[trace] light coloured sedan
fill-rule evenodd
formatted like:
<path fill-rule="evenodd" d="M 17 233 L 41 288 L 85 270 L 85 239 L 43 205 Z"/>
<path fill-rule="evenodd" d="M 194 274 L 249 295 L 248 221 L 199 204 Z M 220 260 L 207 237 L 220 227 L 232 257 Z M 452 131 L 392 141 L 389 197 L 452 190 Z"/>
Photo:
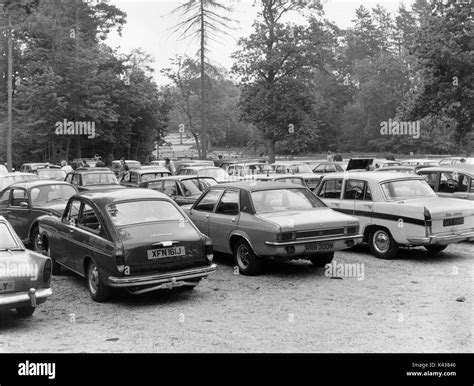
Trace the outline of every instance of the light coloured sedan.
<path fill-rule="evenodd" d="M 324 266 L 332 261 L 335 251 L 349 248 L 362 241 L 362 237 L 359 233 L 359 223 L 356 218 L 331 210 L 306 187 L 290 183 L 255 181 L 243 181 L 216 185 L 209 188 L 192 207 L 186 208 L 190 218 L 202 233 L 206 234 L 213 240 L 214 250 L 223 253 L 232 253 L 241 274 L 255 275 L 261 272 L 264 258 L 272 257 L 279 260 L 307 259 L 317 266 Z"/>

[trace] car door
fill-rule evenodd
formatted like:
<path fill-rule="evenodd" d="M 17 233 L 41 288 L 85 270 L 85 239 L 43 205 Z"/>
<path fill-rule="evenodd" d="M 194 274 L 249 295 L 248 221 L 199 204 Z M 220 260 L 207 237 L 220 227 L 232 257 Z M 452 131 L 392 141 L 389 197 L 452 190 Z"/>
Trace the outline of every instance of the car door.
<path fill-rule="evenodd" d="M 342 178 L 338 179 L 325 179 L 320 185 L 317 191 L 316 195 L 323 200 L 323 202 L 331 208 L 339 211 L 341 204 L 341 199 L 343 180 Z"/>
<path fill-rule="evenodd" d="M 240 215 L 240 206 L 239 189 L 227 189 L 222 195 L 216 208 L 214 213 L 211 213 L 209 219 L 209 235 L 213 241 L 213 246 L 216 251 L 225 252 L 230 252 L 229 241 L 231 232 L 237 228 Z"/>
<path fill-rule="evenodd" d="M 373 213 L 373 202 L 370 187 L 367 181 L 355 179 L 347 179 L 344 185 L 343 194 L 340 209 L 343 213 L 354 216 L 359 218 L 360 224 L 362 231 L 367 226 L 372 223 Z"/>
<path fill-rule="evenodd" d="M 31 219 L 30 220 L 31 209 L 29 203 L 28 194 L 26 190 L 22 188 L 15 187 L 10 190 L 10 194 L 9 203 L 5 218 L 9 221 L 12 226 L 21 239 L 24 240 L 28 237 L 28 232 L 29 226 Z"/>
<path fill-rule="evenodd" d="M 68 202 L 61 221 L 57 223 L 57 227 L 55 235 L 53 235 L 55 241 L 48 244 L 51 250 L 51 254 L 57 262 L 71 269 L 73 269 L 75 259 L 74 254 L 76 253 L 75 232 L 77 226 L 80 209 L 82 203 L 80 199 L 73 199 Z"/>
<path fill-rule="evenodd" d="M 221 196 L 224 191 L 223 187 L 222 189 L 211 189 L 206 192 L 194 205 L 190 211 L 190 217 L 195 225 L 198 227 L 201 232 L 209 236 L 209 222 L 210 216 L 213 212 Z"/>

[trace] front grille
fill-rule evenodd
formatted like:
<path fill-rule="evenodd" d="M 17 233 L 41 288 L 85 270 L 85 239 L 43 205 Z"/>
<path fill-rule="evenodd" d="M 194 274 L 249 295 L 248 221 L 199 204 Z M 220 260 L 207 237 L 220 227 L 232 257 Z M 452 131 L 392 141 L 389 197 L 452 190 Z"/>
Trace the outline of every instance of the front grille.
<path fill-rule="evenodd" d="M 319 237 L 323 236 L 336 235 L 343 235 L 344 233 L 344 228 L 336 228 L 332 229 L 317 230 L 305 231 L 301 231 L 296 233 L 296 237 L 297 239 L 304 238 Z"/>

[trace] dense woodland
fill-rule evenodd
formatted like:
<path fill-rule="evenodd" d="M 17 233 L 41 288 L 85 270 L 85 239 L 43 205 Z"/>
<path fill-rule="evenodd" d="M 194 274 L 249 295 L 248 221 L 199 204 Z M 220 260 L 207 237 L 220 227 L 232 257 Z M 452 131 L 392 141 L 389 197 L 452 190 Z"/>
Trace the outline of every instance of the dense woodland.
<path fill-rule="evenodd" d="M 351 28 L 342 30 L 324 18 L 324 5 L 317 1 L 257 0 L 259 15 L 251 35 L 240 38 L 238 51 L 233 54 L 234 67 L 227 70 L 207 63 L 201 68 L 199 56 L 170 59 L 169 67 L 161 70 L 170 80 L 168 87 L 159 86 L 154 82 L 153 59 L 138 48 L 126 55 L 117 53 L 104 43 L 111 30 L 121 31 L 126 22 L 126 14 L 109 3 L 51 0 L 3 0 L 0 15 L 0 63 L 2 75 L 0 98 L 0 130 L 4 133 L 7 126 L 7 37 L 11 30 L 13 47 L 13 163 L 41 160 L 56 161 L 63 158 L 86 157 L 99 153 L 109 160 L 124 157 L 145 161 L 149 159 L 155 142 L 162 142 L 165 133 L 178 131 L 178 124 L 185 123 L 200 152 L 202 125 L 204 121 L 211 147 L 243 147 L 268 154 L 271 158 L 276 154 L 300 154 L 331 151 L 465 153 L 471 151 L 474 102 L 474 48 L 472 12 L 470 6 L 462 1 L 416 0 L 410 8 L 401 7 L 395 15 L 388 13 L 381 5 L 373 9 L 357 8 Z M 419 121 L 422 133 L 420 138 L 380 135 L 381 121 Z M 95 123 L 96 137 L 55 135 L 55 123 L 65 120 Z M 0 157 L 5 161 L 6 145 L 4 134 L 0 138 Z M 292 13 L 299 13 L 305 20 L 300 24 L 290 23 Z M 188 0 L 210 6 L 214 0 Z"/>

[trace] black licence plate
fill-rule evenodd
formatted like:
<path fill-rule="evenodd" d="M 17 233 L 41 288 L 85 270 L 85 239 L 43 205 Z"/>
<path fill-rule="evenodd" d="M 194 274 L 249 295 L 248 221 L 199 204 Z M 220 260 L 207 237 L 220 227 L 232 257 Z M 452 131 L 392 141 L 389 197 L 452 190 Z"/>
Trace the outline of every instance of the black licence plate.
<path fill-rule="evenodd" d="M 452 219 L 444 219 L 443 222 L 443 226 L 452 226 L 464 224 L 464 218 L 454 218 Z"/>

